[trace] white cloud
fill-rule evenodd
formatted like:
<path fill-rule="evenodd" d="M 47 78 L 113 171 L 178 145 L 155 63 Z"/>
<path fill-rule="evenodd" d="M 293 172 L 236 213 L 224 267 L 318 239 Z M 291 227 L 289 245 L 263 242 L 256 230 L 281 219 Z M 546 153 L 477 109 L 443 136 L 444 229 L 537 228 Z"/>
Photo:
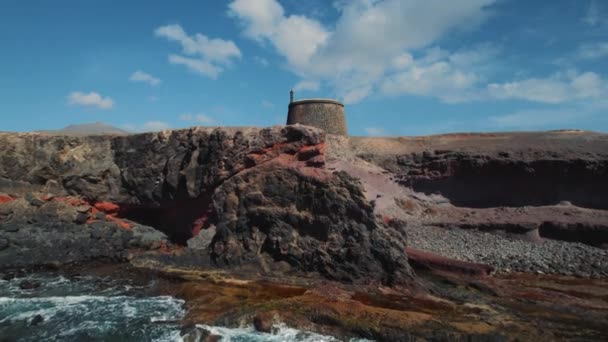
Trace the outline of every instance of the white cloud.
<path fill-rule="evenodd" d="M 183 53 L 187 55 L 194 56 L 198 55 L 207 61 L 223 63 L 230 63 L 231 58 L 241 58 L 241 52 L 233 41 L 216 38 L 211 39 L 204 35 L 199 33 L 189 36 L 180 25 L 167 25 L 156 29 L 155 34 L 160 37 L 163 37 L 171 41 L 175 41 L 181 44 Z"/>
<path fill-rule="evenodd" d="M 405 52 L 405 53 L 399 55 L 393 58 L 392 64 L 395 69 L 403 69 L 409 67 L 413 64 L 414 61 L 412 55 L 409 53 Z"/>
<path fill-rule="evenodd" d="M 445 102 L 460 102 L 480 99 L 481 95 L 476 89 L 484 79 L 480 75 L 487 67 L 497 54 L 499 50 L 494 46 L 486 44 L 477 46 L 470 50 L 462 50 L 451 53 L 437 47 L 429 48 L 419 59 L 414 59 L 411 54 L 405 53 L 394 59 L 392 64 L 395 70 L 390 74 L 386 75 L 380 86 L 380 91 L 387 95 L 403 95 L 401 94 L 436 97 Z"/>
<path fill-rule="evenodd" d="M 96 92 L 85 93 L 76 91 L 78 92 L 73 92 L 68 95 L 68 103 L 71 105 L 76 105 L 97 107 L 101 109 L 110 109 L 114 106 L 114 102 L 111 98 L 102 96 Z"/>
<path fill-rule="evenodd" d="M 600 21 L 600 10 L 596 1 L 592 0 L 590 3 L 586 13 L 585 17 L 583 17 L 583 22 L 584 22 L 590 26 L 596 26 Z"/>
<path fill-rule="evenodd" d="M 265 67 L 269 65 L 269 64 L 268 60 L 262 57 L 258 56 L 254 56 L 254 60 L 259 64 Z"/>
<path fill-rule="evenodd" d="M 180 120 L 188 122 L 191 122 L 206 125 L 211 125 L 216 123 L 215 119 L 212 118 L 202 113 L 196 114 L 186 113 L 179 116 Z"/>
<path fill-rule="evenodd" d="M 216 79 L 223 70 L 224 69 L 211 63 L 200 59 L 184 57 L 179 55 L 172 54 L 167 58 L 171 64 L 179 65 L 183 65 L 192 71 L 209 77 L 209 78 Z"/>
<path fill-rule="evenodd" d="M 212 78 L 216 78 L 224 69 L 219 65 L 230 66 L 234 59 L 242 58 L 241 52 L 233 41 L 216 38 L 209 38 L 203 34 L 197 33 L 191 36 L 186 33 L 180 25 L 174 24 L 160 27 L 155 30 L 155 35 L 173 41 L 178 42 L 181 46 L 183 55 L 171 54 L 168 61 L 172 64 L 179 64 L 184 65 L 193 71 Z"/>
<path fill-rule="evenodd" d="M 240 21 L 245 35 L 264 44 L 268 42 L 285 58 L 291 70 L 305 80 L 312 79 L 325 81 L 332 85 L 336 93 L 347 101 L 357 102 L 370 95 L 383 80 L 391 69 L 407 67 L 409 50 L 422 48 L 431 44 L 446 33 L 461 29 L 468 29 L 479 24 L 488 16 L 486 8 L 497 0 L 461 0 L 457 1 L 431 0 L 418 1 L 386 0 L 382 1 L 364 0 L 347 1 L 335 3 L 341 14 L 334 26 L 328 27 L 314 19 L 298 15 L 286 15 L 282 6 L 275 0 L 233 0 L 229 6 L 229 14 Z"/>
<path fill-rule="evenodd" d="M 608 42 L 598 42 L 596 43 L 590 43 L 581 45 L 578 50 L 577 54 L 578 58 L 587 60 L 598 59 L 605 57 L 608 57 Z"/>
<path fill-rule="evenodd" d="M 444 61 L 440 61 L 429 64 L 420 63 L 420 65 L 414 64 L 406 70 L 390 76 L 383 83 L 381 88 L 383 93 L 391 95 L 406 94 L 429 96 L 434 96 L 446 102 L 459 102 L 471 98 L 471 88 L 478 82 L 478 77 L 473 73 L 457 69 L 454 65 Z"/>
<path fill-rule="evenodd" d="M 364 85 L 356 88 L 350 87 L 346 93 L 344 93 L 343 98 L 345 104 L 351 104 L 359 102 L 371 94 L 372 90 L 372 85 Z"/>
<path fill-rule="evenodd" d="M 158 86 L 161 82 L 161 80 L 147 73 L 140 70 L 136 70 L 130 77 L 129 80 L 133 82 L 144 82 L 149 84 L 153 86 Z"/>
<path fill-rule="evenodd" d="M 499 0 L 355 0 L 333 2 L 340 14 L 334 24 L 326 25 L 311 17 L 287 14 L 277 0 L 233 0 L 229 5 L 229 13 L 242 26 L 244 35 L 257 41 L 264 46 L 271 46 L 284 57 L 290 70 L 302 79 L 293 90 L 318 90 L 322 84 L 328 84 L 345 103 L 356 103 L 374 94 L 429 96 L 449 103 L 480 100 L 500 100 L 517 99 L 551 104 L 590 99 L 597 101 L 608 94 L 606 84 L 597 73 L 590 72 L 558 72 L 548 77 L 540 76 L 511 81 L 488 81 L 496 68 L 500 49 L 496 45 L 484 44 L 453 51 L 443 50 L 435 45 L 445 35 L 476 29 L 491 13 L 490 6 Z M 588 59 L 603 56 L 605 47 L 597 46 L 581 48 L 580 55 Z M 595 1 L 588 11 L 589 22 L 595 23 L 594 15 L 600 12 Z"/>
<path fill-rule="evenodd" d="M 303 80 L 297 83 L 293 88 L 294 91 L 315 91 L 319 90 L 320 86 L 319 82 L 317 81 Z"/>
<path fill-rule="evenodd" d="M 603 96 L 608 96 L 608 90 L 606 85 L 603 81 L 596 73 L 590 72 L 586 72 L 581 74 L 574 72 L 559 73 L 547 78 L 532 78 L 518 81 L 503 83 L 493 83 L 488 85 L 487 89 L 490 97 L 498 99 L 518 99 L 546 103 L 554 104 L 581 99 L 600 98 Z"/>
<path fill-rule="evenodd" d="M 229 4 L 229 14 L 243 20 L 243 26 L 245 30 L 245 34 L 249 37 L 258 40 L 262 40 L 274 33 L 278 26 L 284 15 L 283 7 L 276 0 L 237 0 Z"/>
<path fill-rule="evenodd" d="M 374 136 L 387 136 L 388 134 L 385 129 L 377 127 L 366 127 L 365 130 L 367 134 L 367 135 Z"/>
<path fill-rule="evenodd" d="M 275 106 L 274 103 L 271 102 L 267 100 L 263 100 L 261 104 L 263 106 L 261 107 L 268 108 L 273 108 Z"/>

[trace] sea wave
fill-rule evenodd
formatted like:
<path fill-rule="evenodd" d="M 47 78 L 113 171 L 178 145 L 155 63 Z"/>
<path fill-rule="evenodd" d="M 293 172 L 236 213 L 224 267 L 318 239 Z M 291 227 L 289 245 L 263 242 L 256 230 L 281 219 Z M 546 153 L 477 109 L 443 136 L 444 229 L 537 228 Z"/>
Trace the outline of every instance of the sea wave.
<path fill-rule="evenodd" d="M 147 297 L 140 293 L 125 295 L 125 285 L 97 287 L 100 282 L 108 284 L 104 278 L 83 277 L 76 280 L 59 277 L 33 275 L 25 278 L 0 281 L 0 339 L 26 341 L 54 340 L 67 341 L 97 340 L 108 341 L 151 341 L 160 342 L 171 341 L 182 342 L 180 322 L 186 314 L 184 301 L 170 296 L 157 296 Z M 340 341 L 333 337 L 295 329 L 282 324 L 274 325 L 272 334 L 257 332 L 252 326 L 241 328 L 229 328 L 216 326 L 198 325 L 198 328 L 208 330 L 211 334 L 220 335 L 223 342 L 259 342 L 263 341 L 276 342 L 331 342 Z M 35 289 L 21 289 L 20 284 L 25 280 L 38 283 Z"/>

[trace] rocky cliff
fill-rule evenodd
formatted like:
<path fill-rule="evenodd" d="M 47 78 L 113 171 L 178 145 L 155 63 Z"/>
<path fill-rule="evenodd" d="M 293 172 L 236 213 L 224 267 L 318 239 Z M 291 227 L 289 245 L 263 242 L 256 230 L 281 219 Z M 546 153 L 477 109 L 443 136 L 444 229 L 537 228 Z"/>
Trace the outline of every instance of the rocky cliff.
<path fill-rule="evenodd" d="M 503 272 L 515 271 L 602 276 L 608 275 L 608 266 L 604 261 L 608 254 L 608 157 L 608 134 L 569 130 L 544 132 L 453 134 L 419 137 L 381 138 L 352 137 L 347 139 L 330 138 L 329 168 L 347 171 L 361 180 L 365 187 L 367 198 L 376 202 L 376 213 L 388 220 L 396 218 L 407 223 L 408 245 L 448 257 L 475 262 L 488 263 Z"/>
<path fill-rule="evenodd" d="M 261 129 L 196 128 L 126 136 L 55 136 L 40 134 L 1 134 L 0 141 L 3 151 L 0 161 L 0 192 L 5 203 L 0 205 L 0 237 L 3 244 L 0 258 L 5 266 L 52 261 L 58 263 L 103 256 L 120 258 L 132 254 L 134 248 L 145 250 L 154 249 L 175 263 L 184 258 L 191 267 L 229 269 L 245 267 L 256 272 L 319 274 L 327 278 L 349 282 L 376 281 L 391 284 L 409 282 L 412 276 L 405 254 L 405 237 L 401 231 L 376 223 L 372 206 L 364 197 L 359 182 L 346 174 L 325 169 L 325 133 L 302 125 Z M 165 234 L 167 238 L 151 235 L 155 229 Z"/>
<path fill-rule="evenodd" d="M 194 324 L 241 326 L 251 321 L 258 329 L 268 331 L 275 322 L 344 338 L 359 337 L 387 341 L 411 339 L 486 341 L 519 340 L 606 340 L 605 314 L 608 307 L 606 285 L 608 270 L 606 187 L 608 135 L 573 131 L 526 133 L 456 134 L 425 137 L 365 138 L 330 135 L 306 126 L 286 126 L 269 128 L 195 128 L 125 136 L 73 136 L 42 134 L 0 134 L 0 278 L 23 277 L 22 267 L 49 265 L 69 279 L 92 274 L 154 279 L 159 293 L 183 298 L 188 312 L 183 331 L 192 331 Z"/>

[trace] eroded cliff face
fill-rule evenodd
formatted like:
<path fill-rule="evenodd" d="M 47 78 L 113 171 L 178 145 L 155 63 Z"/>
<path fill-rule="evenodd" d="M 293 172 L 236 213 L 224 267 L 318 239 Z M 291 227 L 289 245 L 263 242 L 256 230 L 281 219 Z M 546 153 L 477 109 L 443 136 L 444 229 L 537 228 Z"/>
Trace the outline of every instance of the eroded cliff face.
<path fill-rule="evenodd" d="M 422 137 L 378 138 L 352 137 L 348 139 L 331 138 L 328 167 L 347 171 L 362 180 L 368 200 L 376 200 L 376 213 L 389 220 L 396 218 L 405 221 L 409 246 L 459 260 L 490 264 L 500 272 L 523 271 L 599 277 L 608 275 L 608 268 L 604 261 L 608 250 L 608 134 L 580 131 L 552 131 L 546 132 L 463 134 L 452 134 Z"/>
<path fill-rule="evenodd" d="M 402 146 L 393 152 L 380 149 L 361 150 L 358 156 L 380 166 L 394 174 L 397 182 L 419 193 L 441 195 L 455 207 L 480 209 L 499 207 L 553 206 L 565 202 L 580 208 L 607 210 L 608 204 L 608 139 L 605 135 L 578 131 L 557 131 L 553 132 L 474 134 L 462 134 L 404 139 L 395 139 L 390 143 Z"/>
<path fill-rule="evenodd" d="M 483 208 L 503 206 L 532 206 L 553 205 L 563 201 L 569 201 L 576 206 L 594 209 L 608 209 L 608 182 L 604 181 L 608 176 L 608 158 L 600 156 L 571 156 L 543 151 L 528 151 L 477 153 L 470 153 L 458 151 L 435 150 L 391 157 L 378 160 L 376 156 L 363 156 L 370 160 L 376 160 L 389 170 L 395 173 L 402 184 L 411 187 L 416 191 L 426 193 L 440 193 L 456 206 L 464 207 Z"/>
<path fill-rule="evenodd" d="M 168 236 L 160 242 L 145 247 L 159 250 L 172 262 L 184 262 L 194 267 L 230 269 L 246 267 L 250 270 L 322 275 L 327 278 L 350 282 L 373 281 L 395 284 L 411 281 L 412 275 L 405 254 L 405 236 L 393 228 L 376 223 L 371 204 L 364 198 L 359 182 L 343 173 L 333 173 L 325 169 L 325 134 L 313 128 L 296 125 L 263 129 L 249 128 L 195 128 L 125 136 L 70 137 L 35 134 L 1 134 L 0 141 L 3 151 L 0 161 L 0 192 L 6 197 L 0 231 L 7 247 L 0 254 L 11 266 L 11 257 L 23 252 L 24 241 L 28 241 L 28 250 L 44 243 L 26 236 L 42 230 L 48 245 L 57 245 L 61 237 L 56 228 L 79 226 L 87 239 L 71 238 L 85 246 L 91 243 L 88 239 L 116 235 L 117 252 L 108 256 L 121 258 L 128 253 L 133 245 L 140 246 L 128 234 L 136 227 L 154 227 Z M 51 253 L 57 262 L 104 255 L 71 251 L 72 258 L 64 257 L 62 253 Z M 94 233 L 94 225 L 113 226 L 111 233 Z M 189 246 L 175 254 L 171 243 Z M 36 264 L 48 248 L 31 261 Z M 32 219 L 44 212 L 46 218 Z M 63 248 L 70 250 L 68 241 Z"/>

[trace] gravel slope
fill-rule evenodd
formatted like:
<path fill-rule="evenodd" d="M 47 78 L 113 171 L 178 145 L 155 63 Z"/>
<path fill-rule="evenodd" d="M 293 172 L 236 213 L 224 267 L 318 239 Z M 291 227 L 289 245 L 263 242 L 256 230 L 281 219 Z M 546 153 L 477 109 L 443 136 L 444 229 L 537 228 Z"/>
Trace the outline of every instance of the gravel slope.
<path fill-rule="evenodd" d="M 608 250 L 592 247 L 584 244 L 550 240 L 546 240 L 541 243 L 537 243 L 505 237 L 496 234 L 474 230 L 450 229 L 430 226 L 408 225 L 406 229 L 408 241 L 408 245 L 414 248 L 424 250 L 460 260 L 484 263 L 494 266 L 498 272 L 518 271 L 523 272 L 540 272 L 550 274 L 556 274 L 571 275 L 583 277 L 608 277 Z"/>

